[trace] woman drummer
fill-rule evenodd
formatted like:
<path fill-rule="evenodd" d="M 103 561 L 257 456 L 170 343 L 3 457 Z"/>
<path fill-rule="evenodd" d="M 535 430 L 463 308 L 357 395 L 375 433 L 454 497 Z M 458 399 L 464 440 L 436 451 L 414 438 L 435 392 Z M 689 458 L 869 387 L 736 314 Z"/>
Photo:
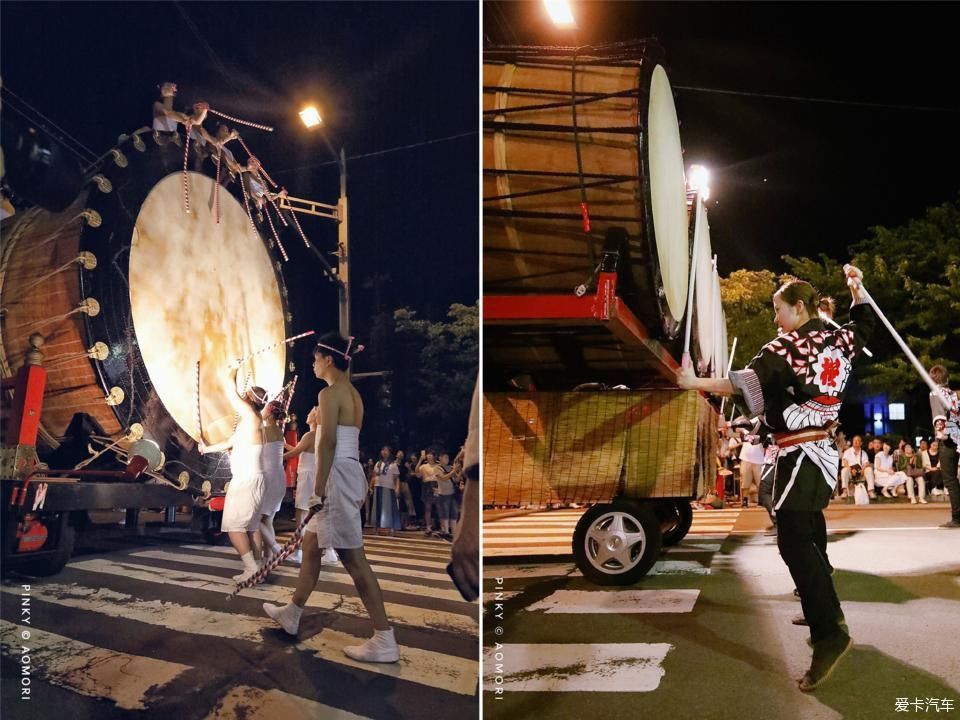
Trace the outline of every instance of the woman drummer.
<path fill-rule="evenodd" d="M 273 522 L 274 518 L 281 508 L 286 492 L 286 474 L 284 470 L 282 458 L 284 450 L 283 432 L 278 422 L 284 415 L 283 405 L 275 400 L 265 404 L 261 412 L 264 444 L 261 459 L 264 474 L 265 488 L 260 520 L 260 532 L 263 538 L 264 562 L 268 561 L 269 556 L 279 554 L 281 548 L 277 542 Z"/>
<path fill-rule="evenodd" d="M 764 423 L 771 428 L 779 451 L 774 473 L 773 498 L 778 530 L 778 547 L 796 585 L 810 632 L 813 656 L 810 668 L 798 684 L 802 691 L 811 691 L 823 683 L 852 644 L 831 577 L 831 568 L 816 540 L 825 530 L 823 512 L 833 492 L 839 471 L 839 454 L 830 433 L 835 426 L 855 360 L 872 332 L 875 319 L 861 287 L 862 274 L 856 267 L 846 266 L 845 270 L 852 295 L 851 322 L 838 329 L 826 326 L 817 314 L 819 295 L 810 284 L 797 280 L 785 283 L 773 296 L 775 320 L 784 333 L 763 347 L 743 371 L 731 372 L 728 379 L 697 378 L 689 368 L 678 371 L 679 387 L 721 394 L 741 394 L 751 415 L 762 415 Z"/>
<path fill-rule="evenodd" d="M 322 548 L 335 547 L 343 565 L 352 578 L 363 603 L 374 624 L 374 637 L 361 645 L 343 648 L 351 659 L 368 662 L 398 662 L 399 648 L 387 618 L 380 587 L 364 553 L 360 517 L 360 512 L 367 494 L 367 481 L 359 459 L 359 435 L 364 415 L 363 402 L 358 392 L 350 382 L 348 373 L 351 354 L 363 348 L 354 348 L 352 338 L 348 340 L 334 332 L 321 337 L 314 351 L 314 373 L 328 385 L 319 395 L 320 430 L 317 445 L 317 472 L 310 507 L 321 506 L 308 525 L 303 540 L 303 559 L 295 591 L 289 603 L 283 607 L 265 603 L 263 610 L 291 635 L 297 635 L 302 611 L 319 578 Z"/>
<path fill-rule="evenodd" d="M 237 427 L 232 437 L 227 441 L 209 446 L 200 443 L 200 452 L 204 454 L 231 450 L 230 459 L 232 478 L 228 486 L 221 523 L 221 530 L 227 533 L 231 543 L 240 556 L 245 570 L 233 579 L 239 583 L 248 579 L 259 570 L 262 541 L 259 527 L 266 486 L 261 460 L 265 440 L 261 425 L 261 413 L 266 403 L 266 393 L 262 388 L 254 387 L 242 393 L 238 392 L 236 380 L 239 364 L 234 362 L 230 367 L 227 379 L 226 394 L 239 417 Z"/>

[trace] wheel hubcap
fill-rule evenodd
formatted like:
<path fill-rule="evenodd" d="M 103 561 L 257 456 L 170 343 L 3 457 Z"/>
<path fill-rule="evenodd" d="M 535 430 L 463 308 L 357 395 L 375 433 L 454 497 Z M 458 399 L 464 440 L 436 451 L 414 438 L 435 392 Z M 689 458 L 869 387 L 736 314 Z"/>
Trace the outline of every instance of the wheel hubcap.
<path fill-rule="evenodd" d="M 585 549 L 587 558 L 594 567 L 607 574 L 622 574 L 637 566 L 643 556 L 646 545 L 646 538 L 644 530 L 635 517 L 625 511 L 613 510 L 602 515 L 593 522 L 585 537 Z"/>

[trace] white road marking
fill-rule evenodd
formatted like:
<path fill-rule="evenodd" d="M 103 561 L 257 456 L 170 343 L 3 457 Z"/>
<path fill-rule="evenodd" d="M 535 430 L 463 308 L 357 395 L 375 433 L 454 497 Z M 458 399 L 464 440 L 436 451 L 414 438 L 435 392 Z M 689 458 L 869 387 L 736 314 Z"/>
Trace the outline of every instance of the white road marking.
<path fill-rule="evenodd" d="M 614 591 L 596 590 L 558 590 L 547 597 L 527 607 L 527 611 L 543 611 L 548 614 L 688 613 L 692 611 L 700 591 L 695 589 L 655 590 L 631 590 L 619 589 Z"/>
<path fill-rule="evenodd" d="M 249 720 L 264 720 L 268 718 L 302 718 L 306 720 L 368 720 L 368 718 L 275 689 L 265 690 L 248 686 L 238 686 L 230 689 L 218 702 L 212 711 L 206 716 L 205 720 L 235 720 L 242 718 Z"/>

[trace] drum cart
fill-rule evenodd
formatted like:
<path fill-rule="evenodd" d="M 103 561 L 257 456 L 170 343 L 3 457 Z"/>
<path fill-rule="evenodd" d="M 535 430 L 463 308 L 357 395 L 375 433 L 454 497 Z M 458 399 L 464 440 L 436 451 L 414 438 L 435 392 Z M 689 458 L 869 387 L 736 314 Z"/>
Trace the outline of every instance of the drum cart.
<path fill-rule="evenodd" d="M 36 448 L 47 371 L 40 364 L 39 341 L 14 379 L 3 380 L 3 396 L 5 401 L 12 390 L 12 403 L 3 402 L 3 439 L 0 451 L 0 497 L 3 501 L 0 558 L 4 572 L 15 570 L 31 575 L 46 576 L 58 573 L 70 559 L 78 532 L 84 524 L 88 510 L 128 508 L 128 521 L 136 522 L 136 509 L 146 507 L 169 507 L 195 504 L 192 492 L 178 490 L 169 484 L 146 482 L 128 477 L 123 471 L 104 469 L 80 470 L 50 470 L 39 463 Z"/>
<path fill-rule="evenodd" d="M 549 507 L 568 504 L 587 505 L 572 538 L 573 557 L 586 578 L 599 584 L 630 584 L 650 570 L 662 545 L 680 542 L 693 522 L 690 502 L 713 475 L 717 414 L 704 396 L 677 390 L 675 380 L 684 327 L 695 330 L 691 362 L 703 372 L 725 366 L 725 326 L 702 198 L 688 195 L 677 114 L 661 48 L 652 40 L 575 48 L 515 46 L 485 49 L 483 67 L 484 507 Z M 695 276 L 699 307 L 695 309 L 690 288 Z"/>
<path fill-rule="evenodd" d="M 597 584 L 632 584 L 650 570 L 663 545 L 679 544 L 692 524 L 691 500 L 696 499 L 711 477 L 715 447 L 716 410 L 699 393 L 676 391 L 674 379 L 677 365 L 665 347 L 650 334 L 617 293 L 616 253 L 605 253 L 595 295 L 563 295 L 489 296 L 484 297 L 485 371 L 488 378 L 506 377 L 531 368 L 534 357 L 545 358 L 552 353 L 546 348 L 564 346 L 568 366 L 541 364 L 537 377 L 547 387 L 572 387 L 576 376 L 584 377 L 584 360 L 601 348 L 611 357 L 605 369 L 595 366 L 589 377 L 617 376 L 645 389 L 572 392 L 537 390 L 533 392 L 484 392 L 484 506 L 588 504 L 571 540 L 574 558 L 583 575 Z"/>

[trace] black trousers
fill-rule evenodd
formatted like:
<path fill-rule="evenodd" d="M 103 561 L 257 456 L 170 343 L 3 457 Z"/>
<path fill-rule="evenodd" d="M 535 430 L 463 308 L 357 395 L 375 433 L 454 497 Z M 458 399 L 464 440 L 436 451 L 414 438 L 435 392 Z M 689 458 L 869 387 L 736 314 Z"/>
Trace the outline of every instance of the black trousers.
<path fill-rule="evenodd" d="M 758 493 L 758 501 L 767 511 L 772 523 L 776 526 L 776 518 L 773 509 L 773 484 L 775 472 L 775 464 L 766 464 L 762 466 L 761 477 Z"/>
<path fill-rule="evenodd" d="M 944 487 L 949 494 L 952 519 L 960 523 L 960 481 L 958 481 L 958 457 L 957 448 L 948 447 L 941 442 L 940 453 L 940 464 Z"/>
<path fill-rule="evenodd" d="M 826 540 L 825 522 L 822 511 L 782 510 L 777 511 L 778 549 L 790 572 L 799 593 L 804 615 L 810 629 L 810 640 L 814 643 L 846 633 L 840 624 L 843 614 L 831 577 L 831 567 L 825 554 Z"/>

